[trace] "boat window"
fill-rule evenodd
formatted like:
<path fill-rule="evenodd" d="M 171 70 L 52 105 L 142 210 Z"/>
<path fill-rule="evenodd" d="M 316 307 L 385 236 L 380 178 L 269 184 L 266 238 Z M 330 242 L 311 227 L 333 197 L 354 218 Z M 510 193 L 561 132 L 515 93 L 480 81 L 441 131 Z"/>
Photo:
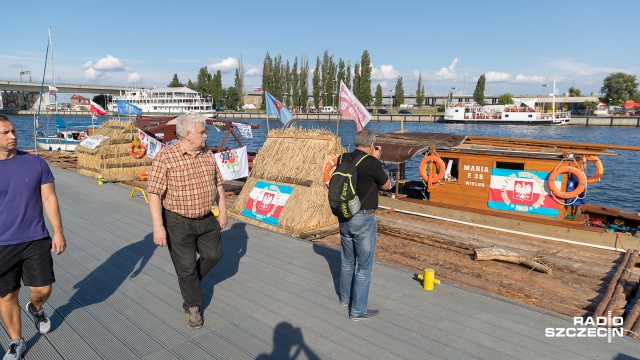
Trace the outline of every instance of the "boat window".
<path fill-rule="evenodd" d="M 517 170 L 524 170 L 524 163 L 501 162 L 500 162 L 496 162 L 496 168 L 506 169 Z"/>
<path fill-rule="evenodd" d="M 459 159 L 457 158 L 452 158 L 442 157 L 443 162 L 445 163 L 446 169 L 445 175 L 444 177 L 445 181 L 450 182 L 458 182 L 459 170 Z"/>

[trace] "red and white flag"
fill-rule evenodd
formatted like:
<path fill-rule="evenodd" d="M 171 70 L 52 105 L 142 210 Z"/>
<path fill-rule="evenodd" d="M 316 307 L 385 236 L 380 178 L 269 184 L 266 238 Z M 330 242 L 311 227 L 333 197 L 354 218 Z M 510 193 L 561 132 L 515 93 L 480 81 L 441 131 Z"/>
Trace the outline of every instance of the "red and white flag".
<path fill-rule="evenodd" d="M 92 100 L 90 102 L 90 110 L 91 112 L 100 116 L 106 115 L 107 113 L 103 108 Z"/>
<path fill-rule="evenodd" d="M 341 80 L 340 85 L 340 91 L 338 111 L 341 115 L 351 118 L 357 123 L 357 132 L 361 131 L 371 119 L 371 115 L 346 86 Z"/>

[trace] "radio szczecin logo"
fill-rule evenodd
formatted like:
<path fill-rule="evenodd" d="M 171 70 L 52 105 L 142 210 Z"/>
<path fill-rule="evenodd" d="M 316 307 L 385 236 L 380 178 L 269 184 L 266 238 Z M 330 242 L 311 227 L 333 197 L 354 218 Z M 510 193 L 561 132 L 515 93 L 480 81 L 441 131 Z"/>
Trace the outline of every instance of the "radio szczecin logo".
<path fill-rule="evenodd" d="M 611 343 L 613 337 L 623 337 L 624 332 L 623 325 L 623 318 L 619 316 L 611 316 L 611 312 L 607 312 L 607 316 L 591 317 L 584 318 L 582 317 L 573 317 L 573 323 L 574 327 L 567 327 L 545 328 L 545 337 L 566 338 L 607 338 L 607 342 Z"/>

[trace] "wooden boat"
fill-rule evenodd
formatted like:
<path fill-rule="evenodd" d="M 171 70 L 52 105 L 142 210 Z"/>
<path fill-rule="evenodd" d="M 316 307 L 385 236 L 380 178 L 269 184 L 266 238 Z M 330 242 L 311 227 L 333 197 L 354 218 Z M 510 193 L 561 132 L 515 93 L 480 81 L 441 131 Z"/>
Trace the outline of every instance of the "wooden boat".
<path fill-rule="evenodd" d="M 598 157 L 618 155 L 612 150 L 640 151 L 640 147 L 522 139 L 470 136 L 436 133 L 394 133 L 378 135 L 377 144 L 382 147 L 385 162 L 396 178 L 396 186 L 391 190 L 390 197 L 380 197 L 381 206 L 407 212 L 453 220 L 525 234 L 532 234 L 565 241 L 578 242 L 614 249 L 627 247 L 640 249 L 640 215 L 631 212 L 585 204 L 578 206 L 588 185 L 598 181 L 604 170 Z M 406 162 L 413 157 L 425 155 L 418 170 L 406 169 Z M 408 181 L 406 171 L 419 171 L 422 181 Z M 575 189 L 566 189 L 571 175 Z"/>

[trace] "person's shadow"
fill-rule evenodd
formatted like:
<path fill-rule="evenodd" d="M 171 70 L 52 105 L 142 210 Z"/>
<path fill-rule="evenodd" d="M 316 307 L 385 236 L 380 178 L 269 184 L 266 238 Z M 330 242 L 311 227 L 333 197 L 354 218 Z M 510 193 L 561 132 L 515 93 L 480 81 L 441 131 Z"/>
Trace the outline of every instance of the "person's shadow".
<path fill-rule="evenodd" d="M 139 275 L 150 259 L 157 247 L 153 241 L 153 234 L 149 233 L 144 239 L 126 246 L 113 253 L 107 260 L 96 268 L 89 274 L 73 286 L 76 291 L 69 299 L 67 303 L 55 310 L 63 319 L 77 309 L 104 301 L 114 294 L 121 285 L 129 278 L 133 278 Z M 57 324 L 51 324 L 55 327 Z"/>
<path fill-rule="evenodd" d="M 234 275 L 238 272 L 241 258 L 245 255 L 247 250 L 248 236 L 246 230 L 246 224 L 242 222 L 236 222 L 222 232 L 222 238 L 223 256 L 219 263 L 202 279 L 201 284 L 203 291 L 203 297 L 202 310 L 208 307 L 212 300 L 215 286 Z"/>
<path fill-rule="evenodd" d="M 321 358 L 307 346 L 304 341 L 302 331 L 301 329 L 293 326 L 287 322 L 281 322 L 274 328 L 273 339 L 274 348 L 271 354 L 262 353 L 255 360 L 276 360 L 285 359 L 294 360 L 298 358 L 303 351 L 306 359 L 313 360 L 318 360 Z"/>
<path fill-rule="evenodd" d="M 334 289 L 337 296 L 339 293 L 339 287 L 341 264 L 341 254 L 339 249 L 334 249 L 327 246 L 322 245 L 313 243 L 313 248 L 315 253 L 324 257 L 327 262 L 329 269 L 331 273 L 334 285 Z"/>

